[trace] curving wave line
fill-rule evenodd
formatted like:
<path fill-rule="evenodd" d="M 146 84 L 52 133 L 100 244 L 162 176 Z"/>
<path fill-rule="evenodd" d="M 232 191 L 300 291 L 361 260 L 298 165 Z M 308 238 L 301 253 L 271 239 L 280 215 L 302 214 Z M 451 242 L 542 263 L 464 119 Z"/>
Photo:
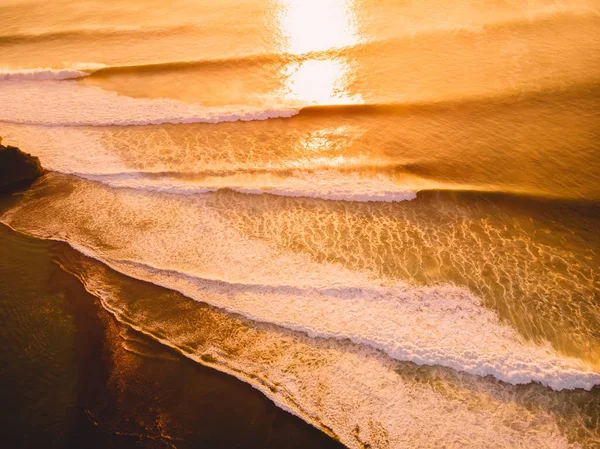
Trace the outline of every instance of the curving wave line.
<path fill-rule="evenodd" d="M 515 103 L 524 104 L 528 102 L 534 104 L 541 101 L 549 101 L 558 102 L 570 97 L 578 95 L 597 95 L 600 91 L 600 82 L 594 81 L 573 82 L 566 86 L 556 87 L 541 87 L 536 90 L 532 90 L 515 93 L 510 92 L 481 96 L 474 96 L 428 101 L 343 104 L 329 104 L 309 105 L 302 107 L 299 111 L 300 116 L 309 117 L 358 116 L 375 116 L 409 114 L 425 114 L 447 112 L 453 113 L 461 109 L 479 109 L 487 111 L 492 107 L 499 107 L 514 108 Z"/>
<path fill-rule="evenodd" d="M 365 279 L 357 272 L 335 274 L 336 285 L 313 287 L 307 284 L 288 285 L 284 282 L 263 284 L 207 277 L 170 268 L 159 267 L 140 261 L 107 257 L 69 238 L 58 235 L 39 235 L 34 231 L 36 237 L 66 242 L 77 251 L 125 275 L 176 291 L 188 297 L 257 322 L 267 323 L 320 339 L 348 340 L 356 344 L 380 350 L 396 360 L 413 362 L 419 365 L 442 366 L 479 376 L 492 376 L 511 385 L 537 382 L 556 390 L 580 388 L 590 390 L 600 383 L 600 373 L 595 372 L 581 360 L 560 355 L 547 344 L 537 344 L 526 341 L 511 327 L 501 322 L 493 311 L 482 306 L 480 300 L 463 289 L 447 285 L 420 288 L 401 283 L 382 286 Z M 2 217 L 2 222 L 10 227 L 13 211 Z"/>
<path fill-rule="evenodd" d="M 286 54 L 254 54 L 256 55 L 238 56 L 225 58 L 183 61 L 174 61 L 134 65 L 110 66 L 98 63 L 75 63 L 71 67 L 57 68 L 44 67 L 21 69 L 0 68 L 0 81 L 29 81 L 34 80 L 41 81 L 74 79 L 86 77 L 97 78 L 104 78 L 119 75 L 165 72 L 169 73 L 184 70 L 198 70 L 210 67 L 223 67 L 232 66 L 247 67 L 253 65 L 262 67 L 267 64 L 286 64 L 293 61 L 301 61 L 307 58 Z"/>
<path fill-rule="evenodd" d="M 86 172 L 51 165 L 46 168 L 50 171 L 97 182 L 112 188 L 180 195 L 198 195 L 225 190 L 254 195 L 268 194 L 278 196 L 354 202 L 393 202 L 410 201 L 420 197 L 442 194 L 461 195 L 465 197 L 484 196 L 490 200 L 509 199 L 513 202 L 524 201 L 530 204 L 550 202 L 567 206 L 581 206 L 597 208 L 600 203 L 597 198 L 577 198 L 554 195 L 546 192 L 530 191 L 491 185 L 472 185 L 443 182 L 420 174 L 428 164 L 418 163 L 401 164 L 393 163 L 359 164 L 332 167 L 327 165 L 303 169 L 284 167 L 243 167 L 219 170 L 209 169 L 193 172 L 137 170 Z M 408 176 L 404 181 L 396 179 L 397 173 Z"/>
<path fill-rule="evenodd" d="M 53 80 L 60 80 L 73 79 L 85 77 L 90 75 L 90 73 L 74 68 L 53 69 L 51 68 L 19 69 L 12 70 L 0 68 L 0 81 L 29 81 L 36 80 L 40 81 Z"/>
<path fill-rule="evenodd" d="M 103 67 L 91 74 L 93 78 L 100 78 L 109 77 L 117 75 L 153 73 L 168 72 L 166 73 L 185 70 L 200 70 L 206 68 L 220 67 L 224 68 L 229 67 L 237 67 L 244 68 L 250 66 L 254 66 L 263 67 L 269 64 L 286 64 L 292 62 L 299 62 L 308 58 L 308 56 L 299 56 L 285 53 L 281 54 L 265 54 L 256 54 L 223 58 L 183 61 L 172 61 L 146 64 L 114 66 Z M 312 57 L 318 57 L 318 54 L 311 54 Z"/>
<path fill-rule="evenodd" d="M 49 81 L 41 83 L 25 79 L 19 82 L 0 82 L 0 102 L 3 106 L 0 112 L 0 122 L 27 125 L 54 126 L 127 126 L 163 124 L 214 123 L 238 121 L 264 120 L 274 118 L 288 118 L 296 115 L 322 117 L 355 115 L 426 114 L 459 108 L 489 108 L 491 104 L 501 107 L 514 107 L 514 101 L 558 101 L 575 93 L 597 92 L 600 87 L 600 83 L 579 83 L 562 90 L 548 89 L 512 95 L 502 95 L 431 102 L 340 105 L 318 105 L 299 108 L 294 106 L 278 104 L 261 108 L 242 105 L 234 105 L 212 108 L 196 103 L 187 103 L 172 99 L 152 99 L 128 97 L 94 86 L 85 86 L 73 81 Z"/>
<path fill-rule="evenodd" d="M 54 30 L 37 33 L 21 33 L 0 35 L 0 46 L 7 45 L 13 45 L 32 44 L 61 40 L 80 40 L 84 39 L 95 40 L 100 40 L 113 37 L 121 38 L 138 36 L 142 38 L 149 35 L 154 36 L 171 36 L 175 33 L 187 33 L 198 28 L 192 25 L 174 25 L 176 26 L 162 27 L 117 26 L 92 27 L 55 31 Z"/>
<path fill-rule="evenodd" d="M 355 172 L 343 175 L 333 170 L 312 171 L 294 171 L 283 177 L 269 177 L 265 179 L 241 180 L 235 176 L 213 177 L 202 180 L 196 175 L 194 180 L 186 176 L 169 176 L 155 175 L 147 176 L 139 172 L 108 174 L 100 174 L 61 172 L 104 184 L 113 188 L 121 188 L 181 195 L 196 195 L 225 189 L 235 191 L 239 193 L 256 195 L 269 194 L 278 196 L 312 198 L 337 201 L 371 202 L 390 202 L 409 201 L 416 198 L 417 192 L 396 184 L 389 178 L 382 175 L 364 177 Z"/>
<path fill-rule="evenodd" d="M 473 185 L 449 184 L 423 178 L 417 185 L 398 185 L 391 179 L 385 179 L 385 166 L 383 171 L 372 177 L 352 176 L 361 173 L 350 168 L 333 170 L 329 168 L 302 171 L 285 169 L 277 170 L 254 170 L 242 171 L 242 174 L 262 173 L 283 177 L 278 183 L 256 182 L 235 182 L 235 175 L 241 173 L 227 171 L 222 180 L 213 172 L 206 173 L 207 177 L 218 177 L 212 183 L 197 178 L 204 176 L 198 173 L 160 172 L 84 173 L 51 168 L 50 171 L 73 176 L 102 184 L 112 188 L 178 195 L 199 195 L 226 190 L 252 195 L 272 195 L 276 196 L 350 202 L 396 202 L 409 201 L 434 195 L 460 195 L 466 198 L 475 196 L 486 197 L 489 201 L 507 199 L 512 202 L 519 201 L 532 207 L 537 204 L 544 203 L 560 204 L 571 207 L 579 206 L 594 210 L 600 206 L 600 201 L 595 198 L 566 198 L 543 193 Z M 339 182 L 330 178 L 320 179 L 326 183 L 320 184 L 309 178 L 313 174 L 317 176 L 340 175 Z M 390 170 L 398 170 L 397 166 L 391 165 Z M 230 181 L 226 180 L 229 176 L 234 178 Z"/>
<path fill-rule="evenodd" d="M 559 355 L 547 345 L 539 346 L 523 341 L 512 328 L 499 322 L 494 312 L 481 306 L 479 301 L 464 290 L 449 286 L 412 291 L 404 284 L 391 287 L 369 286 L 337 286 L 329 288 L 311 288 L 286 285 L 270 285 L 229 282 L 223 279 L 209 279 L 171 269 L 158 268 L 141 262 L 103 258 L 89 250 L 67 242 L 78 251 L 126 275 L 177 291 L 191 298 L 259 322 L 265 322 L 306 334 L 312 338 L 347 340 L 383 351 L 396 360 L 413 362 L 419 365 L 442 366 L 480 376 L 492 376 L 507 383 L 518 384 L 537 382 L 556 390 L 581 388 L 589 390 L 600 383 L 600 374 L 592 370 L 579 360 Z M 426 336 L 420 332 L 422 322 L 435 323 L 435 329 L 429 329 Z"/>
<path fill-rule="evenodd" d="M 279 105 L 263 108 L 234 105 L 220 108 L 209 108 L 196 103 L 191 104 L 171 99 L 148 99 L 127 97 L 93 86 L 84 86 L 73 81 L 50 81 L 41 83 L 33 81 L 0 83 L 0 102 L 2 106 L 0 113 L 0 121 L 15 124 L 32 124 L 46 126 L 124 126 L 157 124 L 214 123 L 238 121 L 264 120 L 272 118 L 290 117 L 298 113 L 297 109 Z"/>

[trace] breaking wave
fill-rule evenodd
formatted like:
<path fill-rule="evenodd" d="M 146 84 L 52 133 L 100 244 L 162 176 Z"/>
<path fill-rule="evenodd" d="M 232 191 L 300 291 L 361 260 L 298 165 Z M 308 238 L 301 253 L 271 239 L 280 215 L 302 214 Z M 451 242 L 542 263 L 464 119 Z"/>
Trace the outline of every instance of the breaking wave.
<path fill-rule="evenodd" d="M 213 123 L 237 121 L 263 120 L 272 118 L 289 117 L 297 114 L 297 110 L 279 106 L 264 109 L 244 106 L 234 106 L 219 108 L 210 108 L 197 104 L 190 104 L 175 100 L 161 99 L 148 100 L 121 96 L 115 93 L 95 87 L 83 86 L 74 82 L 52 82 L 38 83 L 34 81 L 0 83 L 0 102 L 4 105 L 0 114 L 0 121 L 17 124 L 34 124 L 46 126 L 119 126 L 176 123 Z"/>
<path fill-rule="evenodd" d="M 339 201 L 353 201 L 364 202 L 368 201 L 387 202 L 407 201 L 416 198 L 416 191 L 407 189 L 383 175 L 365 177 L 355 173 L 342 173 L 332 170 L 309 172 L 295 171 L 286 176 L 269 175 L 248 177 L 237 175 L 218 177 L 207 177 L 206 179 L 186 180 L 179 176 L 148 176 L 143 173 L 96 174 L 78 173 L 68 173 L 92 181 L 100 182 L 114 188 L 125 188 L 151 192 L 158 192 L 183 195 L 201 194 L 226 189 L 241 193 L 258 195 L 263 194 L 292 197 L 300 197 Z"/>
<path fill-rule="evenodd" d="M 56 69 L 48 68 L 22 69 L 17 69 L 13 70 L 0 68 L 0 81 L 27 81 L 36 80 L 40 81 L 53 80 L 59 80 L 74 79 L 89 76 L 90 73 L 73 68 Z"/>
<path fill-rule="evenodd" d="M 491 376 L 512 384 L 538 382 L 556 390 L 582 388 L 587 390 L 600 383 L 600 375 L 581 359 L 562 355 L 547 342 L 538 343 L 525 339 L 517 330 L 501 320 L 495 311 L 483 305 L 483 300 L 465 288 L 446 284 L 421 286 L 405 281 L 379 280 L 360 270 L 350 270 L 336 263 L 316 262 L 303 254 L 279 250 L 262 241 L 250 239 L 231 225 L 207 199 L 168 198 L 163 195 L 139 195 L 135 192 L 119 191 L 61 175 L 52 175 L 48 182 L 57 184 L 58 197 L 42 198 L 44 209 L 32 195 L 24 203 L 2 215 L 2 223 L 39 237 L 65 241 L 86 256 L 94 258 L 123 274 L 177 291 L 188 297 L 249 319 L 304 333 L 312 338 L 346 340 L 378 350 L 397 360 L 445 367 L 479 376 Z M 60 184 L 67 183 L 72 191 L 64 198 Z M 140 226 L 148 227 L 151 220 L 158 222 L 140 233 Z M 81 225 L 90 222 L 90 231 Z"/>

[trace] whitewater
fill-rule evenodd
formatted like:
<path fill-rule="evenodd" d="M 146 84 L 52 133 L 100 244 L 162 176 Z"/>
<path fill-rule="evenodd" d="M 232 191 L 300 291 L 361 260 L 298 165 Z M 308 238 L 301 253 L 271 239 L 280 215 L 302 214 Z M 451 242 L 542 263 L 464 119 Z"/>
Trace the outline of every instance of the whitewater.
<path fill-rule="evenodd" d="M 93 252 L 86 241 L 80 241 L 73 235 L 58 238 L 64 231 L 49 224 L 50 230 L 34 230 L 38 237 L 64 240 L 82 252 L 127 275 L 173 289 L 185 295 L 257 321 L 270 323 L 317 338 L 345 339 L 381 350 L 393 358 L 423 365 L 439 365 L 482 376 L 492 375 L 501 380 L 515 384 L 535 381 L 558 390 L 566 388 L 591 388 L 600 382 L 600 375 L 579 360 L 560 356 L 548 345 L 537 345 L 526 341 L 484 307 L 482 299 L 452 285 L 420 288 L 407 284 L 385 285 L 335 266 L 312 266 L 310 261 L 269 253 L 268 248 L 254 245 L 251 250 L 245 249 L 244 237 L 229 232 L 227 254 L 250 252 L 253 258 L 273 262 L 273 268 L 261 268 L 277 273 L 277 284 L 272 274 L 257 283 L 247 284 L 245 280 L 211 277 L 209 273 L 191 273 L 132 259 L 125 253 L 116 256 Z M 316 172 L 293 171 L 286 177 L 268 176 L 262 182 L 256 176 L 252 183 L 237 185 L 235 175 L 204 179 L 196 182 L 141 172 L 122 172 L 128 169 L 98 141 L 80 132 L 64 140 L 79 127 L 131 126 L 185 123 L 213 123 L 290 117 L 298 113 L 297 109 L 266 110 L 230 109 L 217 110 L 174 100 L 128 98 L 93 86 L 84 86 L 68 80 L 88 76 L 102 65 L 87 64 L 88 72 L 71 69 L 43 69 L 3 71 L 0 96 L 5 99 L 2 121 L 9 125 L 9 130 L 33 144 L 51 169 L 116 188 L 124 188 L 170 195 L 201 195 L 225 188 L 244 194 L 273 194 L 285 197 L 301 197 L 340 201 L 394 202 L 416 199 L 416 193 L 381 175 L 368 177 L 334 171 L 340 160 L 322 161 Z M 86 150 L 78 166 L 75 153 L 69 151 L 57 152 L 58 147 L 75 145 L 88 140 L 91 150 Z M 252 272 L 250 263 L 237 258 L 229 261 L 243 272 Z M 79 171 L 91 168 L 99 162 L 105 173 L 83 173 Z M 214 235 L 224 231 L 226 224 L 211 224 Z M 12 216 L 20 210 L 16 209 L 3 217 L 5 223 L 13 225 Z M 428 324 L 419 332 L 420 323 L 435 323 L 435 331 Z M 35 139 L 44 127 L 50 128 Z M 47 139 L 58 135 L 59 142 Z M 68 210 L 74 205 L 62 205 Z"/>
<path fill-rule="evenodd" d="M 600 263 L 600 168 L 597 163 L 600 137 L 600 7 L 597 0 L 514 2 L 482 6 L 473 2 L 312 1 L 175 2 L 175 7 L 145 8 L 129 0 L 124 5 L 57 3 L 61 24 L 46 23 L 43 7 L 32 1 L 30 23 L 1 8 L 10 19 L 0 36 L 0 133 L 4 141 L 38 157 L 48 172 L 28 190 L 11 196 L 0 222 L 18 232 L 57 243 L 52 260 L 81 283 L 123 326 L 139 331 L 196 362 L 238 378 L 256 388 L 276 404 L 350 448 L 596 448 L 600 441 L 597 419 L 600 389 L 600 287 L 597 280 Z"/>

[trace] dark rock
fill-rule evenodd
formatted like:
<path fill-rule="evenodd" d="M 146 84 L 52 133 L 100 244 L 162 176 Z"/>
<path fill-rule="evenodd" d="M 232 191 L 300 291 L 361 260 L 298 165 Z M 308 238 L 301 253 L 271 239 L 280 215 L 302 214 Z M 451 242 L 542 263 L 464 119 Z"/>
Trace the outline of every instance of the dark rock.
<path fill-rule="evenodd" d="M 38 158 L 26 153 L 15 147 L 9 146 L 3 146 L 0 142 L 0 193 L 12 192 L 29 186 L 44 173 L 43 169 Z"/>

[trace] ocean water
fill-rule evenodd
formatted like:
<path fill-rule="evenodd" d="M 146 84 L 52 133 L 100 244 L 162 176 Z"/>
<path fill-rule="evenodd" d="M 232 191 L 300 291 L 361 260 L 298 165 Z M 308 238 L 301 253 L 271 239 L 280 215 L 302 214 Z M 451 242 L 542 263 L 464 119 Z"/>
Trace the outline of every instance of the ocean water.
<path fill-rule="evenodd" d="M 600 446 L 600 94 L 600 1 L 477 1 L 305 0 L 191 1 L 53 2 L 6 0 L 0 6 L 0 133 L 6 141 L 38 156 L 49 172 L 0 216 L 0 222 L 34 237 L 67 242 L 74 251 L 61 253 L 58 263 L 82 283 L 119 321 L 200 363 L 238 377 L 261 391 L 276 404 L 352 448 L 549 448 L 594 448 Z M 158 287 L 141 289 L 140 280 Z"/>
<path fill-rule="evenodd" d="M 0 225 L 0 361 L 0 396 L 4 405 L 0 430 L 3 447 L 63 449 L 129 449 L 133 447 L 146 449 L 189 448 L 271 449 L 340 448 L 345 447 L 317 429 L 280 409 L 257 390 L 239 380 L 197 363 L 118 321 L 102 307 L 99 300 L 86 292 L 79 280 L 63 269 L 62 264 L 72 256 L 73 250 L 65 243 L 31 238 Z M 134 287 L 138 296 L 161 294 L 161 289 L 138 280 Z M 6 202 L 4 196 L 0 201 L 0 207 L 5 208 Z"/>

